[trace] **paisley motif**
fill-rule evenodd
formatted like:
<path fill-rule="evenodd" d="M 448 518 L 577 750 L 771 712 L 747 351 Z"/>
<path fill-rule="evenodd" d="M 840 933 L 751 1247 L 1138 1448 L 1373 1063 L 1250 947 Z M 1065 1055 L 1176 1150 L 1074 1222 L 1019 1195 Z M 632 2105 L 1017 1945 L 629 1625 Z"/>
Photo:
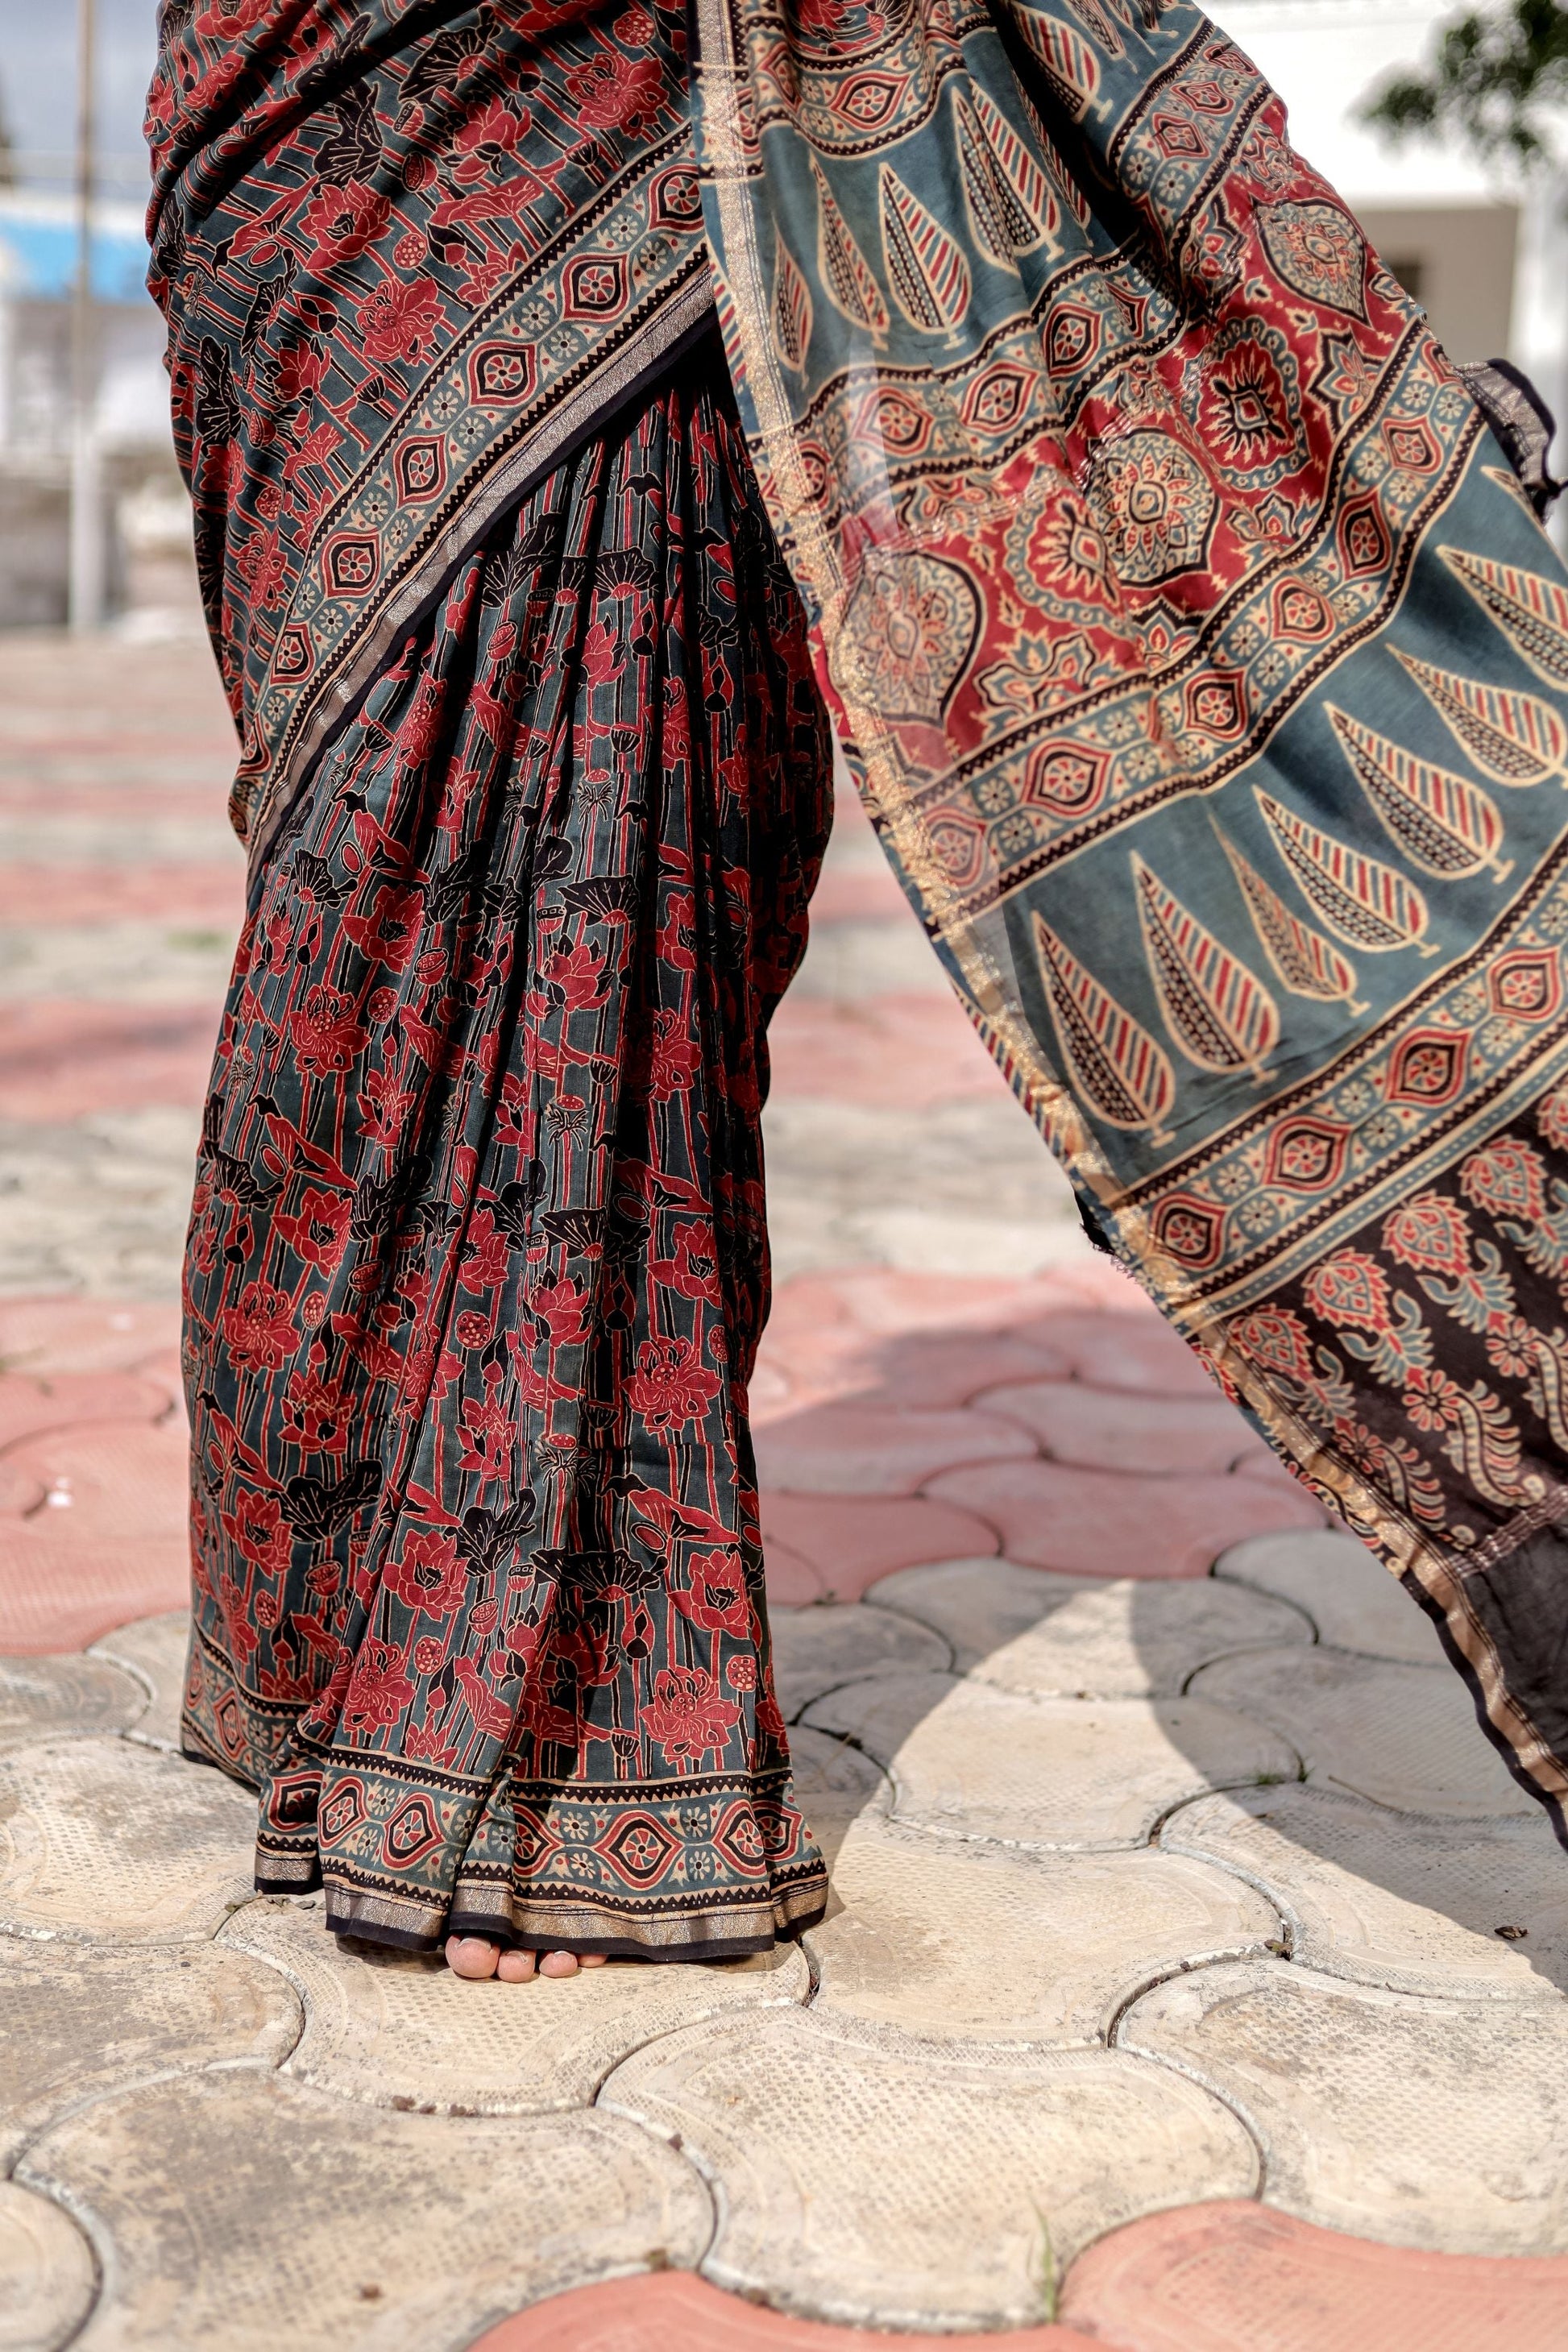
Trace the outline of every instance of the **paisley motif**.
<path fill-rule="evenodd" d="M 1314 201 L 1277 203 L 1258 206 L 1255 217 L 1264 249 L 1278 278 L 1294 292 L 1315 303 L 1364 321 L 1367 317 L 1365 291 L 1366 242 L 1349 215 L 1338 204 Z"/>
<path fill-rule="evenodd" d="M 846 682 L 858 696 L 893 719 L 937 723 L 969 660 L 979 633 L 982 607 L 976 585 L 958 565 L 921 552 L 889 554 L 869 560 L 846 611 L 840 653 Z"/>
<path fill-rule="evenodd" d="M 1164 433 L 1144 429 L 1130 434 L 1098 452 L 1090 469 L 1086 493 L 1099 514 L 1114 571 L 1124 583 L 1149 588 L 1204 565 L 1218 497 L 1200 463 L 1189 450 Z"/>

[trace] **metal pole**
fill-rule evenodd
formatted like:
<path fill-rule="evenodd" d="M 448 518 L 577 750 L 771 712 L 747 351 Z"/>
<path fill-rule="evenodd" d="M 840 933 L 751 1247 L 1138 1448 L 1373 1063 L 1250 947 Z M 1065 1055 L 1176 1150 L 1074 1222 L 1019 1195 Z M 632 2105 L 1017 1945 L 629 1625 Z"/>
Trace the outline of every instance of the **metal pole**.
<path fill-rule="evenodd" d="M 77 257 L 72 320 L 71 358 L 72 428 L 69 532 L 68 620 L 73 632 L 91 631 L 102 624 L 105 583 L 105 543 L 102 471 L 95 428 L 97 360 L 92 284 L 92 244 L 95 179 L 95 84 L 96 0 L 78 0 L 78 110 L 76 152 Z"/>

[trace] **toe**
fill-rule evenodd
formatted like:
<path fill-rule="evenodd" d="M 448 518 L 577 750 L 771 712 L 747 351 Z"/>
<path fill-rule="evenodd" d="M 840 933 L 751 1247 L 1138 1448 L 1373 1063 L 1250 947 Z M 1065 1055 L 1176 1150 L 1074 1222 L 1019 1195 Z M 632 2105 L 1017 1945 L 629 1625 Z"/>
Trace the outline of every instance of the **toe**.
<path fill-rule="evenodd" d="M 578 1966 L 583 1969 L 591 1969 L 604 1966 L 608 1956 L 605 1954 L 583 1954 L 578 1956 Z"/>
<path fill-rule="evenodd" d="M 566 1978 L 577 1972 L 579 1964 L 576 1956 L 563 1949 L 545 1953 L 538 1963 L 540 1975 L 551 1978 Z"/>
<path fill-rule="evenodd" d="M 484 1938 L 454 1936 L 447 1940 L 446 1954 L 449 1966 L 459 1977 L 472 1980 L 487 1979 L 496 1973 L 500 1948 L 494 1943 Z"/>
<path fill-rule="evenodd" d="M 496 1972 L 499 1979 L 510 1983 L 526 1980 L 534 1975 L 536 1964 L 535 1955 L 530 1951 L 510 1949 L 500 1952 Z"/>

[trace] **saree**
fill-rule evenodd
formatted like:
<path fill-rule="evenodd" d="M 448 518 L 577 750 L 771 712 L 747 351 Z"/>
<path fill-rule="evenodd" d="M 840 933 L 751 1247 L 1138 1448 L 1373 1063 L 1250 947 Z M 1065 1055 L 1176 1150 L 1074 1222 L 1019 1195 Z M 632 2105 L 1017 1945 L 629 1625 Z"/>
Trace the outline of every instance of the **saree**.
<path fill-rule="evenodd" d="M 173 0 L 151 101 L 153 260 L 208 614 L 242 742 L 232 810 L 254 877 L 203 1154 L 189 1290 L 197 1600 L 186 1742 L 263 1789 L 262 1882 L 327 1885 L 331 1925 L 428 1945 L 444 1920 L 585 1949 L 753 1949 L 823 1899 L 770 1691 L 743 1389 L 766 1290 L 755 1126 L 766 1016 L 795 961 L 826 822 L 826 710 L 891 861 L 978 1033 L 1070 1174 L 1092 1233 L 1130 1268 L 1274 1447 L 1435 1616 L 1490 1738 L 1568 1835 L 1568 1344 L 1567 580 L 1472 395 L 1333 193 L 1290 148 L 1279 99 L 1197 9 L 1100 0 L 702 0 L 685 7 Z M 682 1140 L 644 1108 L 663 1045 L 704 1082 Z M 572 990 L 615 963 L 616 1043 L 573 1024 Z M 687 1301 L 717 1288 L 711 1323 L 655 1310 L 686 1247 Z M 607 846 L 598 807 L 636 810 L 640 850 Z M 654 745 L 658 692 L 685 713 L 675 755 Z M 381 1104 L 416 1096 L 389 1153 Z"/>

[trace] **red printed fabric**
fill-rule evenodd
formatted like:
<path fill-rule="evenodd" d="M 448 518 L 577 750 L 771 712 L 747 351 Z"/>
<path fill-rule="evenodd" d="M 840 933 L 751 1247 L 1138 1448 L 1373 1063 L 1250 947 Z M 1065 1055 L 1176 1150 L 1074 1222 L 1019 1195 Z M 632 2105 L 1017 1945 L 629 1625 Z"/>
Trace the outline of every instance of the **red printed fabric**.
<path fill-rule="evenodd" d="M 185 1743 L 262 1792 L 258 1884 L 297 1892 L 324 1880 L 333 1928 L 425 1949 L 453 1927 L 534 1946 L 704 1958 L 759 1949 L 821 1912 L 825 1870 L 793 1798 L 784 1727 L 773 1692 L 745 1396 L 769 1284 L 760 1137 L 768 1019 L 798 962 L 830 812 L 831 762 L 797 600 L 777 557 L 728 397 L 706 363 L 689 364 L 541 483 L 466 560 L 321 768 L 258 879 L 227 1002 L 207 1112 L 188 1263 L 187 1360 L 194 1423 L 195 1620 Z"/>

